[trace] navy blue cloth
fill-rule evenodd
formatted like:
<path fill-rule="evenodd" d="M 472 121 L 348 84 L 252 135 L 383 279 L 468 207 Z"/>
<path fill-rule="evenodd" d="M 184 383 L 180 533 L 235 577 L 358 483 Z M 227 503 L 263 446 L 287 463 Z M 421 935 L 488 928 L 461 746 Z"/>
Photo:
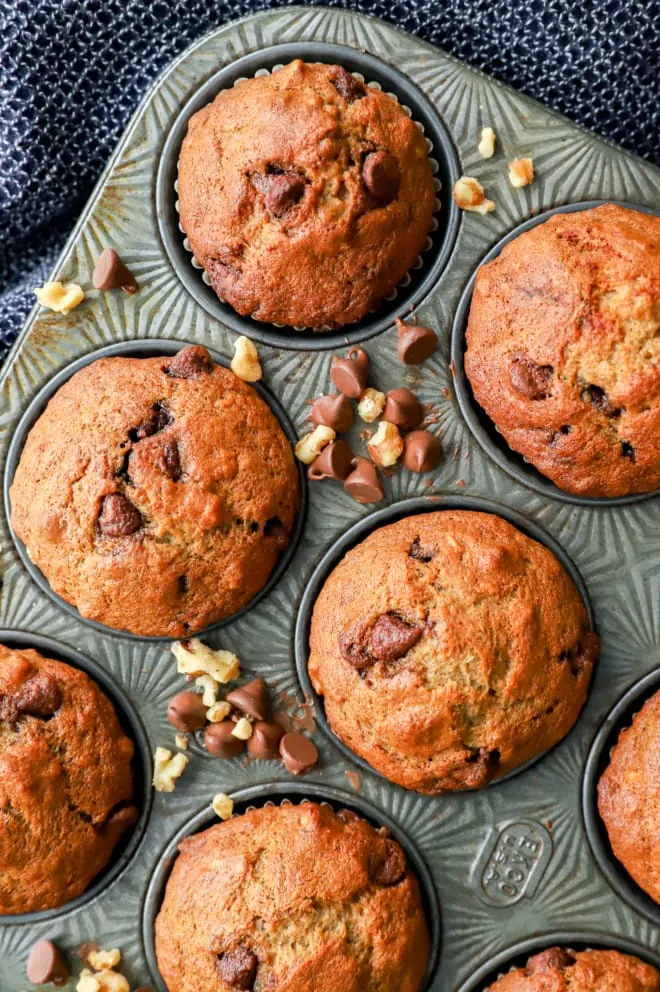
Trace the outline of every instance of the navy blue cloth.
<path fill-rule="evenodd" d="M 210 29 L 261 8 L 286 5 L 286 1 L 214 0 L 0 0 L 0 359 L 16 335 L 34 298 L 30 290 L 44 281 L 133 109 L 158 72 L 190 43 Z M 643 156 L 658 160 L 658 55 L 660 39 L 660 0 L 348 0 L 342 3 L 325 3 L 375 14 L 439 46 Z"/>

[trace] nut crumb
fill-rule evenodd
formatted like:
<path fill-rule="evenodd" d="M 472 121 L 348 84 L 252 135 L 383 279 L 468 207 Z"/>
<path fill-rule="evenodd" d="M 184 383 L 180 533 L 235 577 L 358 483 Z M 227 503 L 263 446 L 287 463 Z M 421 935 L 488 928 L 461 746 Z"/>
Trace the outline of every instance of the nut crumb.
<path fill-rule="evenodd" d="M 382 414 L 386 400 L 385 394 L 373 388 L 369 387 L 362 392 L 357 408 L 358 413 L 362 420 L 368 423 L 374 422 Z"/>
<path fill-rule="evenodd" d="M 453 197 L 455 202 L 460 209 L 485 215 L 495 210 L 495 203 L 486 198 L 483 187 L 479 181 L 472 177 L 463 176 L 456 181 L 453 188 Z"/>
<path fill-rule="evenodd" d="M 40 305 L 48 308 L 58 313 L 67 314 L 85 299 L 85 294 L 82 288 L 76 283 L 46 282 L 42 287 L 38 287 L 34 291 Z"/>
<path fill-rule="evenodd" d="M 96 971 L 112 970 L 121 962 L 121 953 L 119 949 L 115 948 L 106 950 L 95 950 L 90 952 L 87 959 L 92 968 Z"/>
<path fill-rule="evenodd" d="M 367 444 L 368 452 L 375 463 L 385 468 L 394 465 L 402 454 L 404 447 L 404 443 L 397 426 L 387 421 L 382 421 L 375 433 Z"/>
<path fill-rule="evenodd" d="M 212 807 L 217 816 L 222 820 L 226 820 L 230 819 L 233 813 L 234 803 L 232 799 L 227 795 L 223 793 L 219 793 L 212 799 Z"/>
<path fill-rule="evenodd" d="M 295 447 L 295 454 L 298 459 L 305 464 L 311 464 L 321 452 L 325 446 L 336 439 L 336 432 L 331 428 L 324 425 L 318 425 L 314 430 L 306 435 L 298 441 Z"/>
<path fill-rule="evenodd" d="M 220 701 L 214 703 L 207 711 L 206 716 L 207 720 L 212 723 L 222 722 L 228 716 L 231 711 L 231 705 L 225 701 Z"/>
<path fill-rule="evenodd" d="M 532 158 L 527 157 L 514 160 L 508 164 L 509 172 L 509 180 L 511 185 L 516 188 L 521 188 L 530 184 L 534 179 L 534 164 Z"/>
<path fill-rule="evenodd" d="M 496 135 L 494 131 L 491 127 L 484 127 L 481 132 L 480 139 L 478 146 L 478 151 L 482 158 L 488 159 L 493 157 L 495 149 Z"/>
<path fill-rule="evenodd" d="M 242 716 L 237 722 L 231 733 L 235 737 L 240 740 L 248 740 L 252 735 L 253 730 L 252 725 L 248 719 Z"/>
<path fill-rule="evenodd" d="M 184 754 L 178 753 L 173 756 L 171 751 L 162 747 L 157 747 L 154 756 L 154 767 L 153 786 L 157 792 L 174 792 L 176 780 L 181 776 L 189 760 Z"/>
<path fill-rule="evenodd" d="M 188 737 L 184 734 L 176 734 L 175 737 L 175 746 L 181 750 L 188 750 L 189 746 L 189 742 Z"/>
<path fill-rule="evenodd" d="M 177 660 L 177 669 L 179 673 L 194 676 L 210 675 L 216 682 L 224 684 L 237 678 L 240 673 L 240 666 L 239 659 L 231 652 L 223 650 L 214 650 L 195 638 L 183 641 L 174 642 L 171 649 Z"/>
<path fill-rule="evenodd" d="M 76 992 L 130 992 L 130 987 L 126 978 L 117 972 L 110 970 L 104 970 L 94 974 L 88 969 L 83 969 L 76 987 Z"/>
<path fill-rule="evenodd" d="M 207 709 L 211 707 L 216 701 L 219 688 L 219 683 L 209 675 L 200 675 L 195 680 L 195 684 L 202 689 L 202 700 Z"/>
<path fill-rule="evenodd" d="M 230 368 L 238 377 L 247 382 L 254 382 L 260 380 L 263 374 L 255 344 L 248 338 L 244 336 L 240 336 L 236 339 L 234 347 L 235 349 L 234 356 L 230 363 Z"/>

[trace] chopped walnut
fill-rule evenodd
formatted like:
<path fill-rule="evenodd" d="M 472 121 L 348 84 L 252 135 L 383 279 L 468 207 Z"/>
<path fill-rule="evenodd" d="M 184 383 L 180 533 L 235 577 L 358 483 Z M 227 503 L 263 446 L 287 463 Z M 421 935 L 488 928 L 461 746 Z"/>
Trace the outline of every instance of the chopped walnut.
<path fill-rule="evenodd" d="M 534 179 L 534 164 L 531 157 L 517 159 L 509 163 L 509 180 L 511 185 L 516 188 L 521 188 L 530 184 Z"/>
<path fill-rule="evenodd" d="M 225 701 L 220 701 L 215 703 L 207 710 L 206 717 L 209 722 L 213 723 L 222 722 L 227 717 L 231 711 L 231 705 Z"/>
<path fill-rule="evenodd" d="M 224 684 L 237 678 L 240 673 L 240 666 L 239 659 L 231 652 L 223 650 L 214 650 L 195 638 L 174 643 L 171 649 L 177 660 L 177 670 L 182 674 L 194 676 L 210 675 L 216 682 Z"/>
<path fill-rule="evenodd" d="M 115 948 L 106 950 L 93 950 L 88 954 L 87 961 L 95 971 L 101 971 L 114 969 L 121 962 L 121 953 L 119 949 Z"/>
<path fill-rule="evenodd" d="M 377 464 L 386 467 L 394 465 L 402 454 L 404 447 L 404 443 L 397 426 L 387 421 L 382 421 L 366 446 L 373 461 Z"/>
<path fill-rule="evenodd" d="M 154 756 L 154 768 L 153 785 L 157 792 L 174 792 L 176 780 L 181 776 L 189 760 L 184 754 L 178 753 L 173 756 L 171 751 L 162 747 L 157 747 Z"/>
<path fill-rule="evenodd" d="M 484 190 L 480 182 L 476 178 L 463 176 L 456 181 L 453 188 L 453 198 L 459 208 L 467 211 L 474 212 L 484 215 L 495 210 L 495 203 L 486 198 Z"/>
<path fill-rule="evenodd" d="M 243 380 L 249 382 L 254 382 L 260 380 L 263 374 L 255 344 L 248 337 L 241 336 L 236 339 L 234 356 L 231 361 L 230 367 L 234 374 Z"/>
<path fill-rule="evenodd" d="M 38 287 L 34 291 L 40 305 L 62 314 L 67 314 L 85 299 L 85 294 L 82 288 L 76 283 L 46 282 L 43 287 Z"/>
<path fill-rule="evenodd" d="M 202 700 L 207 709 L 211 707 L 216 701 L 219 688 L 219 683 L 209 675 L 200 675 L 195 680 L 195 684 L 202 689 Z"/>
<path fill-rule="evenodd" d="M 212 801 L 212 807 L 217 816 L 222 820 L 228 820 L 233 815 L 234 802 L 229 796 L 223 793 L 216 794 Z"/>
<path fill-rule="evenodd" d="M 312 431 L 299 440 L 295 447 L 295 454 L 298 459 L 305 464 L 310 465 L 320 453 L 326 445 L 335 440 L 336 436 L 336 432 L 330 427 L 323 425 L 319 425 Z"/>
<path fill-rule="evenodd" d="M 175 737 L 175 746 L 181 750 L 188 750 L 189 746 L 189 742 L 188 737 L 184 734 L 176 734 Z"/>
<path fill-rule="evenodd" d="M 494 131 L 491 127 L 486 127 L 482 129 L 478 146 L 479 153 L 485 160 L 493 157 L 495 149 L 496 135 Z"/>
<path fill-rule="evenodd" d="M 235 737 L 240 740 L 248 740 L 252 735 L 253 730 L 252 725 L 248 719 L 242 716 L 237 722 L 231 733 Z"/>
<path fill-rule="evenodd" d="M 130 992 L 130 987 L 126 978 L 117 972 L 110 970 L 104 970 L 94 974 L 88 969 L 83 969 L 76 986 L 76 992 Z"/>
<path fill-rule="evenodd" d="M 359 414 L 362 420 L 369 423 L 374 422 L 382 414 L 386 400 L 385 394 L 373 388 L 369 387 L 362 392 L 357 408 Z"/>

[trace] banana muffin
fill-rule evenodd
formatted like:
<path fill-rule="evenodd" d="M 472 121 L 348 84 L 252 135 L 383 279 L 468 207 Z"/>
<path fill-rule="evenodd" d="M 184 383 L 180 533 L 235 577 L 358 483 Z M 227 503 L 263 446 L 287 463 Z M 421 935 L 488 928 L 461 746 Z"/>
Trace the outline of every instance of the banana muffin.
<path fill-rule="evenodd" d="M 494 260 L 481 267 L 477 275 L 467 331 L 465 369 L 475 397 L 509 445 L 559 487 L 572 494 L 590 497 L 614 497 L 656 490 L 660 480 L 660 218 L 609 204 L 597 208 L 556 215 L 516 238 Z"/>
<path fill-rule="evenodd" d="M 314 606 L 310 637 L 309 673 L 315 690 L 324 697 L 325 713 L 334 732 L 351 749 L 392 782 L 426 794 L 480 788 L 551 748 L 570 731 L 585 701 L 599 643 L 577 589 L 552 553 L 497 516 L 482 512 L 446 510 L 408 517 L 376 530 L 346 555 L 327 579 Z"/>
<path fill-rule="evenodd" d="M 84 672 L 30 650 L 14 650 L 0 644 L 0 916 L 58 908 L 83 893 L 97 874 L 107 865 L 119 840 L 136 823 L 131 765 L 134 744 L 124 735 L 111 702 Z"/>
<path fill-rule="evenodd" d="M 429 940 L 417 882 L 398 843 L 353 813 L 311 803 L 254 809 L 182 841 L 155 926 L 157 964 L 169 992 L 234 992 L 238 989 L 265 992 L 415 992 L 421 987 L 429 952 Z"/>
<path fill-rule="evenodd" d="M 609 764 L 598 783 L 598 806 L 600 815 L 605 825 L 613 852 L 638 885 L 656 902 L 660 904 L 660 691 L 657 691 L 635 716 L 630 727 L 621 732 L 617 744 L 612 750 Z"/>
<path fill-rule="evenodd" d="M 660 992 L 660 973 L 657 969 L 633 956 L 610 950 L 567 951 L 561 948 L 551 948 L 530 958 L 525 967 L 512 971 L 489 986 L 488 992 Z"/>
<path fill-rule="evenodd" d="M 58 390 L 28 435 L 11 488 L 12 526 L 54 591 L 78 609 L 82 616 L 137 635 L 186 636 L 240 610 L 262 589 L 289 537 L 299 501 L 299 481 L 290 444 L 274 414 L 253 388 L 225 368 L 213 364 L 205 347 L 188 346 L 173 356 L 146 358 L 103 358 L 77 372 Z"/>
<path fill-rule="evenodd" d="M 178 186 L 180 220 L 194 254 L 207 273 L 215 293 L 241 314 L 278 324 L 326 329 L 357 321 L 392 291 L 410 269 L 425 244 L 435 206 L 433 179 L 424 135 L 392 96 L 363 84 L 342 67 L 295 61 L 273 74 L 252 78 L 218 94 L 215 100 L 192 117 L 180 152 Z"/>

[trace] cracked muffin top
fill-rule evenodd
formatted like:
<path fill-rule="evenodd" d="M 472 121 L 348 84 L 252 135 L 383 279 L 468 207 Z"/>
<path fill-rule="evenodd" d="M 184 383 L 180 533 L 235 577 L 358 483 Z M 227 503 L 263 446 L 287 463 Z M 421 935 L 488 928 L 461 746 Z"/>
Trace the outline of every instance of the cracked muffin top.
<path fill-rule="evenodd" d="M 424 134 L 391 96 L 361 83 L 343 67 L 295 61 L 271 75 L 256 77 L 219 93 L 215 100 L 192 117 L 180 152 L 178 182 L 180 220 L 195 256 L 207 272 L 216 294 L 241 314 L 283 325 L 324 329 L 358 321 L 396 287 L 423 249 L 435 206 L 433 180 Z"/>
<path fill-rule="evenodd" d="M 135 824 L 138 815 L 134 804 L 131 765 L 134 744 L 124 735 L 111 702 L 84 672 L 30 650 L 14 650 L 0 644 L 0 915 L 27 913 L 59 907 L 80 895 L 109 861 L 121 836 Z"/>
<path fill-rule="evenodd" d="M 498 516 L 480 512 L 447 510 L 408 517 L 375 531 L 350 551 L 328 577 L 314 606 L 310 637 L 309 673 L 315 689 L 322 696 L 328 721 L 341 740 L 392 782 L 426 794 L 480 788 L 551 748 L 570 731 L 585 701 L 598 645 L 579 593 L 553 554 Z"/>
<path fill-rule="evenodd" d="M 479 268 L 468 323 L 465 369 L 475 397 L 510 446 L 565 492 L 588 497 L 613 497 L 652 491 L 660 486 L 660 218 L 608 204 L 598 208 L 556 215 L 513 240 L 496 259 Z"/>
<path fill-rule="evenodd" d="M 247 812 L 182 841 L 155 926 L 157 964 L 169 992 L 234 992 L 239 989 L 257 992 L 417 992 L 421 986 L 429 951 L 429 940 L 417 881 L 399 844 L 352 812 L 310 803 L 300 805 L 268 806 Z"/>
<path fill-rule="evenodd" d="M 489 986 L 488 992 L 660 992 L 660 973 L 657 969 L 633 956 L 610 950 L 567 951 L 561 948 L 551 948 L 530 958 L 525 968 L 516 969 Z"/>
<path fill-rule="evenodd" d="M 54 395 L 28 435 L 11 488 L 12 526 L 54 591 L 76 607 L 84 617 L 139 635 L 186 636 L 242 609 L 265 584 L 281 551 L 287 544 L 299 501 L 299 481 L 290 445 L 274 413 L 256 391 L 224 367 L 213 365 L 206 348 L 190 345 L 171 357 L 101 359 L 77 372 Z"/>
<path fill-rule="evenodd" d="M 598 806 L 600 815 L 605 825 L 613 852 L 638 885 L 656 902 L 660 904 L 660 690 L 649 699 L 635 716 L 630 727 L 622 731 L 611 753 L 610 763 L 600 779 L 598 787 Z"/>

